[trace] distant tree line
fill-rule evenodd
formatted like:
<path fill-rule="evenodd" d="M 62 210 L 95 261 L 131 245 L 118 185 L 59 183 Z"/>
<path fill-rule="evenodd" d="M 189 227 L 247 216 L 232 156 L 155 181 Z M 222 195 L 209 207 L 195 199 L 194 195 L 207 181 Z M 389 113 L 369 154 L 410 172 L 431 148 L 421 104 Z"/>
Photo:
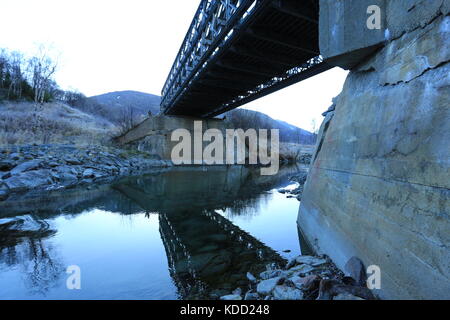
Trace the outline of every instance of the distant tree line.
<path fill-rule="evenodd" d="M 49 52 L 45 47 L 41 46 L 36 55 L 27 58 L 23 53 L 16 51 L 11 52 L 5 49 L 0 49 L 0 100 L 14 100 L 33 101 L 37 103 L 49 102 L 55 100 L 69 101 L 79 98 L 79 94 L 75 92 L 61 90 L 53 78 L 58 66 L 57 62 L 51 58 Z"/>
<path fill-rule="evenodd" d="M 279 129 L 279 135 L 281 143 L 282 142 L 304 144 L 310 145 L 315 144 L 317 135 L 314 133 L 309 132 L 278 120 L 273 119 L 262 113 L 250 110 L 242 109 L 237 109 L 227 112 L 225 115 L 225 120 L 228 125 L 233 128 L 240 128 L 245 130 L 252 129 L 265 129 L 269 128 L 274 129 Z"/>

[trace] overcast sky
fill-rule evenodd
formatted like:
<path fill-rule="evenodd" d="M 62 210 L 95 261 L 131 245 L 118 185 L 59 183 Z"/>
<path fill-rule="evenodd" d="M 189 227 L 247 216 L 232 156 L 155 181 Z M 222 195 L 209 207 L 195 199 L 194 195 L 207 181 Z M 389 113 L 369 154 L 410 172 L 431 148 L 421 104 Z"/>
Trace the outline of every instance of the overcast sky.
<path fill-rule="evenodd" d="M 63 89 L 76 88 L 88 96 L 114 91 L 131 90 L 159 94 L 196 10 L 200 0 L 34 0 L 0 0 L 0 47 L 20 51 L 30 55 L 39 43 L 50 44 L 59 55 L 59 69 L 55 79 Z M 347 73 L 336 68 L 327 72 L 246 105 L 245 108 L 263 112 L 276 119 L 280 119 L 309 130 L 313 119 L 320 123 L 323 118 L 319 115 L 331 105 L 331 99 L 340 92 Z"/>

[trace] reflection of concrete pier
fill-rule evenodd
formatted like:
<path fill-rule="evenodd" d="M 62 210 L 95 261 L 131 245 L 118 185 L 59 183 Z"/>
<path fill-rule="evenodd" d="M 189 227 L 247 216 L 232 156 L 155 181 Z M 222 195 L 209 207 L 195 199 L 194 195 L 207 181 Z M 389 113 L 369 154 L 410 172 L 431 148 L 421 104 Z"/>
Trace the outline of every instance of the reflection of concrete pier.
<path fill-rule="evenodd" d="M 182 210 L 188 208 L 209 209 L 213 210 L 237 206 L 241 200 L 247 206 L 251 201 L 260 196 L 261 191 L 266 191 L 282 187 L 287 178 L 300 170 L 296 167 L 290 167 L 282 168 L 277 176 L 261 176 L 258 170 L 253 170 L 243 166 L 212 166 L 206 167 L 177 168 L 159 175 L 149 175 L 138 178 L 126 179 L 113 185 L 113 188 L 132 200 L 147 212 L 165 213 Z"/>
<path fill-rule="evenodd" d="M 296 168 L 288 169 L 274 177 L 261 177 L 247 167 L 211 167 L 206 171 L 201 168 L 171 171 L 161 176 L 152 176 L 127 180 L 113 187 L 139 205 L 144 211 L 159 213 L 160 233 L 166 252 L 171 275 L 182 298 L 193 299 L 208 298 L 221 295 L 248 284 L 247 272 L 257 274 L 265 270 L 267 264 L 275 262 L 281 264 L 286 263 L 279 254 L 232 223 L 217 212 L 216 210 L 230 208 L 243 214 L 261 197 L 270 197 L 270 193 L 261 195 L 261 191 L 267 191 L 283 186 L 286 177 L 296 172 Z"/>
<path fill-rule="evenodd" d="M 248 179 L 249 170 L 242 166 L 235 167 L 212 167 L 205 171 L 203 168 L 191 169 L 182 168 L 173 170 L 162 175 L 152 175 L 139 178 L 125 180 L 113 186 L 115 190 L 119 191 L 134 201 L 144 210 L 151 212 L 165 213 L 169 212 L 178 211 L 185 208 L 218 208 L 217 203 L 225 204 L 235 198 L 239 193 L 241 185 Z"/>

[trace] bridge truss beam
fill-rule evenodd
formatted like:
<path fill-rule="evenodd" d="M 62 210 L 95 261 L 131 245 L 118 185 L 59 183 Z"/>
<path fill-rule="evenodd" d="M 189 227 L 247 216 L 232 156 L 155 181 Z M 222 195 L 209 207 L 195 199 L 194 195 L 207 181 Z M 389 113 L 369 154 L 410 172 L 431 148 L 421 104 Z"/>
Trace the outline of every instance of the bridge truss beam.
<path fill-rule="evenodd" d="M 213 117 L 263 96 L 329 69 L 319 56 L 318 39 L 318 0 L 202 0 L 164 86 L 161 105 L 162 113 L 176 115 L 190 115 L 202 117 Z"/>

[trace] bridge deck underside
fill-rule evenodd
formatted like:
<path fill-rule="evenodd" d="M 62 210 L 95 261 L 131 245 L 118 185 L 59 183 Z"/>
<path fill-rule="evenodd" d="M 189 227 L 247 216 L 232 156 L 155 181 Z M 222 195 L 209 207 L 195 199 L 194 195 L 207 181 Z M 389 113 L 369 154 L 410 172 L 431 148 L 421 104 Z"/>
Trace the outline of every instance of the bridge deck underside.
<path fill-rule="evenodd" d="M 179 115 L 188 115 L 202 117 L 213 117 L 249 102 L 329 69 L 330 67 L 321 61 L 318 44 L 318 1 L 265 0 L 257 2 L 246 19 L 237 24 L 228 40 L 216 49 L 216 53 L 209 58 L 207 64 L 203 67 L 184 85 L 180 89 L 178 94 L 167 97 L 163 96 L 162 110 L 164 114 Z"/>

